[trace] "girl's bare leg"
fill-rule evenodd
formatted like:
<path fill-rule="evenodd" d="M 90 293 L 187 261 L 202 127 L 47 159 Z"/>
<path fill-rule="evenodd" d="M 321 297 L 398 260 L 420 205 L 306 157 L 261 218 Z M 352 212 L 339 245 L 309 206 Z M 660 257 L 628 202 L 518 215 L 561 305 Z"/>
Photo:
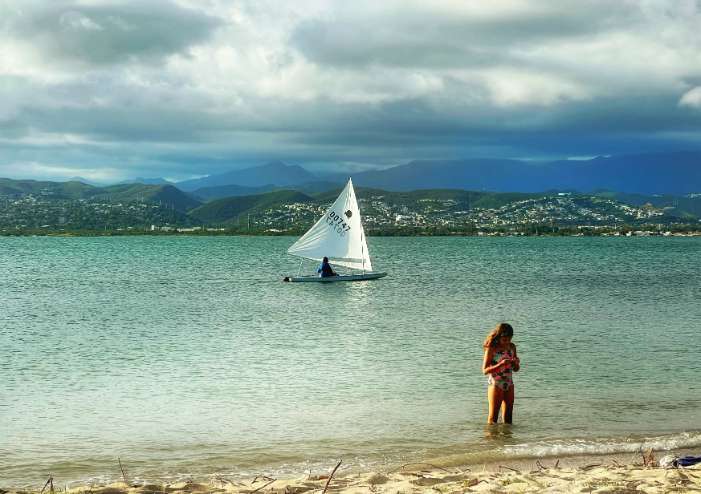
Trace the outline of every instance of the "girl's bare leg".
<path fill-rule="evenodd" d="M 513 413 L 514 400 L 515 398 L 514 385 L 511 385 L 508 390 L 502 392 L 503 399 L 502 410 L 502 416 L 504 423 L 510 424 L 512 423 Z"/>
<path fill-rule="evenodd" d="M 504 392 L 496 386 L 490 385 L 488 388 L 488 402 L 489 406 L 488 419 L 488 424 L 496 424 L 498 420 L 499 411 L 502 405 L 504 398 L 503 396 Z"/>

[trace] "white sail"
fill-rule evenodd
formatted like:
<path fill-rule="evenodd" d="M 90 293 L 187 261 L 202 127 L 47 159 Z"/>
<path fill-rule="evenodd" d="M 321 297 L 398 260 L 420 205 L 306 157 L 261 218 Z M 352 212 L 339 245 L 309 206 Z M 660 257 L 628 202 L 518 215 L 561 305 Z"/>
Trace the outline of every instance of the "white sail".
<path fill-rule="evenodd" d="M 355 194 L 351 179 L 334 203 L 320 220 L 296 242 L 288 250 L 289 254 L 313 260 L 321 261 L 324 257 L 328 257 L 330 263 L 358 270 L 372 271 L 372 267 Z"/>

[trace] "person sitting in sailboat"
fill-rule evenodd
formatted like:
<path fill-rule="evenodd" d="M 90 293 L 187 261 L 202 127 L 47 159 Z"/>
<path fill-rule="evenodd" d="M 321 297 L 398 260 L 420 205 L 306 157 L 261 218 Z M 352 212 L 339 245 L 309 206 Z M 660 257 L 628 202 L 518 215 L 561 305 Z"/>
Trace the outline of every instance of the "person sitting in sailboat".
<path fill-rule="evenodd" d="M 332 205 L 314 225 L 287 250 L 289 254 L 317 262 L 323 258 L 316 275 L 302 276 L 286 276 L 283 280 L 293 282 L 326 282 L 370 280 L 384 277 L 387 273 L 373 271 L 367 244 L 360 216 L 360 211 L 350 177 L 346 186 Z M 350 274 L 336 274 L 328 263 L 328 256 L 334 260 L 334 264 L 352 270 Z M 300 263 L 300 274 L 302 268 Z"/>
<path fill-rule="evenodd" d="M 333 270 L 330 265 L 327 257 L 323 257 L 322 263 L 320 265 L 317 271 L 321 277 L 327 277 L 338 276 Z"/>

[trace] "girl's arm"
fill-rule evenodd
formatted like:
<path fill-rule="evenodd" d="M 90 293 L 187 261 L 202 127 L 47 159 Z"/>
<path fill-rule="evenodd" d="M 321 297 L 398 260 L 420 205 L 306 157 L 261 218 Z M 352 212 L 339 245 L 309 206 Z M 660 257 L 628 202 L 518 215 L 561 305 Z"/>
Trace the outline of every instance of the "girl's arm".
<path fill-rule="evenodd" d="M 484 375 L 489 374 L 494 372 L 505 365 L 506 365 L 507 361 L 506 359 L 502 359 L 499 363 L 493 365 L 489 365 L 492 359 L 494 350 L 491 348 L 487 348 L 484 353 L 483 366 L 482 370 Z"/>

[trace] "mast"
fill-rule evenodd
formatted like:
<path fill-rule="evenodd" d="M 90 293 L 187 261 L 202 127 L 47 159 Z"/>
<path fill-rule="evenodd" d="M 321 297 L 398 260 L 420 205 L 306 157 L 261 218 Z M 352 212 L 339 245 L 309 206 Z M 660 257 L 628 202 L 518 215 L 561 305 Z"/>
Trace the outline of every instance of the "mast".
<path fill-rule="evenodd" d="M 363 244 L 364 236 L 364 231 L 362 231 L 361 234 L 361 247 L 362 261 L 363 268 L 362 270 L 364 275 L 365 271 L 365 262 L 364 243 Z"/>
<path fill-rule="evenodd" d="M 360 221 L 361 234 L 360 237 L 361 242 L 360 243 L 361 251 L 362 265 L 362 269 L 363 275 L 365 272 L 365 263 L 364 240 L 364 231 L 362 228 L 362 221 Z M 353 189 L 353 196 L 356 203 L 356 207 L 358 212 L 358 216 L 360 217 L 360 210 L 358 202 L 357 197 L 354 192 L 354 187 Z M 348 180 L 352 188 L 352 179 L 350 176 Z"/>

